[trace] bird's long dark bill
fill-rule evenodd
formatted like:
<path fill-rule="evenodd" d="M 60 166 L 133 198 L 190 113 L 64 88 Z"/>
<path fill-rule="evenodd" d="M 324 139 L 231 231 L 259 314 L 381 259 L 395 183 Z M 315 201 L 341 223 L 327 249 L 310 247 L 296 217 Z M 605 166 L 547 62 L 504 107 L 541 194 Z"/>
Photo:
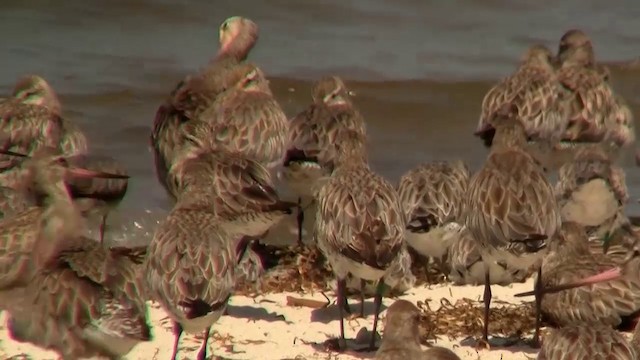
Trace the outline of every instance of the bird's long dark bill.
<path fill-rule="evenodd" d="M 614 280 L 620 277 L 622 273 L 620 268 L 616 267 L 592 276 L 584 278 L 575 282 L 557 285 L 558 286 L 543 287 L 542 292 L 544 294 L 554 293 L 574 288 L 597 283 L 602 282 Z M 521 293 L 516 294 L 515 297 L 519 297 L 532 296 L 536 294 L 535 290 L 532 291 Z"/>
<path fill-rule="evenodd" d="M 81 168 L 69 168 L 68 171 L 70 175 L 79 178 L 96 178 L 117 179 L 129 179 L 128 175 L 115 174 L 90 170 Z"/>
<path fill-rule="evenodd" d="M 0 154 L 12 156 L 18 157 L 22 157 L 24 158 L 29 157 L 28 155 L 11 151 L 9 150 L 4 150 L 0 149 Z"/>

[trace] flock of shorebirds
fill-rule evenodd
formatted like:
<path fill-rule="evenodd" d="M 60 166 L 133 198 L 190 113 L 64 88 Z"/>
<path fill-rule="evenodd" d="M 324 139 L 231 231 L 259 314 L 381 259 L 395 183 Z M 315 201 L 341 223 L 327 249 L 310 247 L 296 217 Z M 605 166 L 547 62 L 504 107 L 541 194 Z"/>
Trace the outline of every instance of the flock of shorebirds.
<path fill-rule="evenodd" d="M 210 328 L 222 316 L 239 278 L 256 281 L 263 272 L 262 258 L 253 245 L 284 217 L 296 214 L 300 244 L 305 210 L 315 209 L 314 241 L 336 275 L 340 327 L 339 348 L 346 349 L 343 318 L 350 311 L 345 293 L 347 277 L 376 282 L 375 313 L 370 349 L 376 348 L 376 329 L 385 285 L 392 286 L 410 271 L 409 248 L 440 265 L 455 284 L 485 284 L 484 342 L 491 344 L 488 331 L 491 284 L 507 284 L 537 273 L 533 292 L 519 295 L 535 295 L 537 322 L 533 343 L 537 345 L 541 313 L 558 327 L 544 341 L 537 359 L 640 359 L 640 329 L 631 343 L 615 329 L 640 311 L 640 264 L 635 227 L 623 212 L 628 197 L 623 171 L 616 162 L 621 152 L 635 142 L 632 111 L 611 87 L 608 69 L 595 61 L 592 43 L 583 31 L 571 30 L 562 35 L 557 56 L 538 44 L 527 50 L 518 69 L 485 94 L 477 133 L 491 150 L 482 168 L 473 175 L 462 161 L 423 164 L 403 175 L 397 188 L 368 166 L 366 126 L 342 79 L 332 75 L 314 83 L 311 106 L 289 120 L 275 99 L 261 69 L 246 59 L 258 38 L 258 26 L 247 18 L 231 17 L 220 26 L 220 47 L 215 58 L 200 71 L 179 83 L 156 112 L 151 140 L 158 180 L 176 202 L 147 247 L 105 246 L 103 241 L 107 214 L 123 199 L 129 176 L 115 160 L 89 153 L 86 138 L 77 126 L 61 117 L 61 105 L 49 84 L 39 76 L 28 76 L 17 82 L 13 94 L 0 103 L 2 150 L 0 177 L 2 196 L 0 228 L 0 308 L 8 313 L 8 328 L 15 339 L 58 351 L 64 359 L 94 356 L 117 358 L 125 355 L 138 343 L 151 340 L 145 301 L 157 301 L 173 321 L 175 338 L 172 359 L 176 359 L 181 332 L 205 334 L 197 359 L 205 360 Z M 435 347 L 423 352 L 418 339 L 419 310 L 413 303 L 399 299 L 387 310 L 383 340 L 375 356 L 380 359 L 459 359 L 450 350 Z M 275 174 L 298 195 L 298 202 L 281 200 L 274 186 Z M 88 218 L 100 218 L 99 240 L 88 237 Z M 555 189 L 550 182 L 551 174 L 559 177 Z"/>

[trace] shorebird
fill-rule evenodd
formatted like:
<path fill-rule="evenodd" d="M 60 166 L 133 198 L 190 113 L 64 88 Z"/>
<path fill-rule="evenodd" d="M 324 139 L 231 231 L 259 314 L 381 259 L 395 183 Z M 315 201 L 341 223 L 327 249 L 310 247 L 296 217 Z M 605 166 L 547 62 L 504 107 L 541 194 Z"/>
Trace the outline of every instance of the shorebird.
<path fill-rule="evenodd" d="M 262 164 L 241 154 L 211 149 L 202 145 L 187 145 L 171 168 L 168 176 L 170 180 L 169 187 L 176 198 L 183 203 L 195 207 L 209 207 L 208 211 L 217 216 L 223 225 L 229 232 L 255 238 L 259 238 L 286 216 L 291 214 L 296 203 L 280 200 L 269 172 Z"/>
<path fill-rule="evenodd" d="M 7 218 L 24 211 L 30 206 L 29 201 L 22 193 L 10 187 L 0 186 L 0 219 Z"/>
<path fill-rule="evenodd" d="M 330 76 L 319 79 L 314 85 L 312 91 L 312 103 L 309 107 L 292 118 L 289 123 L 289 146 L 283 168 L 279 175 L 294 192 L 298 197 L 298 244 L 302 244 L 302 227 L 304 219 L 303 203 L 303 197 L 308 198 L 312 196 L 314 185 L 318 179 L 328 175 L 332 171 L 331 164 L 336 155 L 336 139 L 345 131 L 354 131 L 366 136 L 366 126 L 363 118 L 351 100 L 348 89 L 342 79 L 336 76 Z"/>
<path fill-rule="evenodd" d="M 387 310 L 384 322 L 384 329 L 383 336 L 380 348 L 376 352 L 375 359 L 386 360 L 416 360 L 425 358 L 420 345 L 419 332 L 419 323 L 421 316 L 419 309 L 409 301 L 400 299 L 395 301 Z"/>
<path fill-rule="evenodd" d="M 21 292 L 22 298 L 13 298 L 9 307 L 8 328 L 14 339 L 23 342 L 27 341 L 58 352 L 65 358 L 79 358 L 97 356 L 105 356 L 109 358 L 119 358 L 127 354 L 137 344 L 151 339 L 141 278 L 141 258 L 134 255 L 141 249 L 107 249 L 87 238 L 80 238 L 71 252 L 62 254 L 47 270 L 37 274 Z"/>
<path fill-rule="evenodd" d="M 445 262 L 445 257 L 451 243 L 455 238 L 460 236 L 460 224 L 462 220 L 462 210 L 469 180 L 469 171 L 467 166 L 461 161 L 452 162 L 436 161 L 431 163 L 423 164 L 407 172 L 401 177 L 398 187 L 401 205 L 406 214 L 407 223 L 406 242 L 420 254 L 428 258 L 433 258 L 438 262 L 441 269 Z"/>
<path fill-rule="evenodd" d="M 268 168 L 272 169 L 282 164 L 288 144 L 288 121 L 282 109 L 272 93 L 268 82 L 260 68 L 250 63 L 243 66 L 238 66 L 229 71 L 232 78 L 235 73 L 240 80 L 218 95 L 213 105 L 201 114 L 201 119 L 211 125 L 215 134 L 215 144 L 219 147 L 242 154 L 249 158 L 259 161 Z"/>
<path fill-rule="evenodd" d="M 635 360 L 640 349 L 631 345 L 627 339 L 621 334 L 610 327 L 599 324 L 594 324 L 586 325 L 574 325 L 557 329 L 552 329 L 544 339 L 542 347 L 537 358 L 539 360 L 580 360 L 584 359 L 603 360 Z"/>
<path fill-rule="evenodd" d="M 600 142 L 605 141 L 610 142 L 616 147 L 626 147 L 635 141 L 635 134 L 632 115 L 623 99 L 615 93 L 608 81 L 608 70 L 603 71 L 603 67 L 596 64 L 594 51 L 591 39 L 582 31 L 575 28 L 566 32 L 560 40 L 557 57 L 558 69 L 558 78 L 564 88 L 569 91 L 569 100 L 568 127 L 562 140 L 573 141 Z"/>
<path fill-rule="evenodd" d="M 384 332 L 381 345 L 375 355 L 375 359 L 384 360 L 419 360 L 423 359 L 442 360 L 461 360 L 456 354 L 446 348 L 438 347 L 432 347 L 425 351 L 421 350 L 419 335 L 419 323 L 421 315 L 419 310 L 415 305 L 408 301 L 400 299 L 396 301 L 387 309 L 385 321 Z"/>
<path fill-rule="evenodd" d="M 624 213 L 624 207 L 629 198 L 623 169 L 613 161 L 612 157 L 604 146 L 595 145 L 578 150 L 573 161 L 565 164 L 559 169 L 559 179 L 554 190 L 559 203 L 562 221 L 575 222 L 586 227 L 590 236 L 601 238 L 614 233 L 626 220 Z"/>
<path fill-rule="evenodd" d="M 36 75 L 28 75 L 19 79 L 14 87 L 11 97 L 0 102 L 0 132 L 8 135 L 3 140 L 3 149 L 19 151 L 30 154 L 41 146 L 59 147 L 66 156 L 87 151 L 87 141 L 85 136 L 74 123 L 61 117 L 61 104 L 55 92 L 45 79 Z"/>
<path fill-rule="evenodd" d="M 145 262 L 145 273 L 150 297 L 159 302 L 174 323 L 175 340 L 172 359 L 177 359 L 178 345 L 183 330 L 189 333 L 204 332 L 204 338 L 197 359 L 202 360 L 206 358 L 207 344 L 211 327 L 225 311 L 228 300 L 232 294 L 236 280 L 236 268 L 238 259 L 236 248 L 238 236 L 225 231 L 220 220 L 213 211 L 213 204 L 201 203 L 182 195 L 168 216 L 158 228 L 150 244 Z"/>
<path fill-rule="evenodd" d="M 91 177 L 70 177 L 65 179 L 65 183 L 76 205 L 86 217 L 95 213 L 101 217 L 101 221 L 99 229 L 101 243 L 103 243 L 107 214 L 120 203 L 126 193 L 128 182 L 128 176 L 125 169 L 112 157 L 83 154 L 68 157 L 61 157 L 60 161 L 66 162 L 70 167 L 87 169 L 93 171 L 122 176 L 105 178 Z M 21 166 L 12 170 L 13 174 L 4 174 L 8 177 L 0 177 L 15 187 L 20 188 L 28 169 Z M 38 194 L 28 191 L 23 193 L 25 197 L 39 204 Z M 13 152 L 16 156 L 27 158 L 27 155 Z"/>
<path fill-rule="evenodd" d="M 253 48 L 258 37 L 258 28 L 256 24 L 248 19 L 240 17 L 230 17 L 220 26 L 219 49 L 217 54 L 207 66 L 196 74 L 188 76 L 176 85 L 174 89 L 157 111 L 150 140 L 153 151 L 157 175 L 161 184 L 166 188 L 166 174 L 176 155 L 180 150 L 183 143 L 182 134 L 182 124 L 191 120 L 199 119 L 200 114 L 212 105 L 219 94 L 240 80 L 229 76 L 229 70 L 237 66 L 247 58 L 249 51 Z"/>
<path fill-rule="evenodd" d="M 625 318 L 634 317 L 640 309 L 640 258 L 633 257 L 622 264 L 604 254 L 590 251 L 585 229 L 577 223 L 564 222 L 558 237 L 549 247 L 549 254 L 545 257 L 542 267 L 542 287 L 546 288 L 575 282 L 580 279 L 592 277 L 611 269 L 622 267 L 622 273 L 620 277 L 611 280 L 568 289 L 563 291 L 544 295 L 541 305 L 542 311 L 550 321 L 558 326 L 566 326 L 576 324 L 600 324 L 615 328 L 622 323 Z"/>
<path fill-rule="evenodd" d="M 522 123 L 528 137 L 535 142 L 539 140 L 554 143 L 559 140 L 567 126 L 567 102 L 565 98 L 565 92 L 557 78 L 553 64 L 553 56 L 550 50 L 542 45 L 533 45 L 525 53 L 518 68 L 515 73 L 507 77 L 488 91 L 483 100 L 481 114 L 475 135 L 480 137 L 484 142 L 485 146 L 491 146 L 496 128 L 492 124 L 496 115 L 505 105 L 511 105 L 515 107 L 519 119 Z"/>
<path fill-rule="evenodd" d="M 104 243 L 104 236 L 108 214 L 119 205 L 126 193 L 128 185 L 128 180 L 124 179 L 102 179 L 98 178 L 88 179 L 69 178 L 66 182 L 72 197 L 77 206 L 89 215 L 94 213 L 100 216 L 101 220 L 99 228 L 99 237 L 100 243 Z M 95 171 L 107 172 L 112 174 L 127 175 L 126 169 L 116 160 L 108 156 L 102 156 L 90 154 L 81 154 L 66 158 L 67 162 L 72 166 L 79 167 Z"/>
<path fill-rule="evenodd" d="M 447 263 L 450 268 L 448 276 L 449 280 L 458 285 L 475 285 L 484 284 L 485 280 L 485 267 L 489 266 L 490 284 L 497 284 L 505 286 L 515 282 L 523 282 L 530 275 L 529 271 L 508 267 L 504 261 L 490 262 L 484 262 L 481 253 L 481 245 L 471 234 L 465 226 L 460 226 L 459 230 L 459 235 L 454 238 L 449 247 L 447 253 Z"/>
<path fill-rule="evenodd" d="M 65 246 L 65 241 L 71 241 L 80 238 L 86 230 L 86 225 L 80 212 L 73 204 L 64 182 L 65 178 L 80 177 L 127 178 L 121 175 L 102 173 L 69 166 L 56 149 L 42 148 L 26 161 L 27 176 L 24 181 L 25 186 L 31 187 L 31 191 L 40 197 L 39 206 L 33 207 L 13 216 L 0 220 L 0 274 L 0 292 L 26 282 L 51 261 Z M 15 156 L 25 156 L 8 151 L 1 151 L 0 153 Z M 33 253 L 37 247 L 37 252 Z"/>
<path fill-rule="evenodd" d="M 383 283 L 382 279 L 387 275 L 391 266 L 399 257 L 403 244 L 406 222 L 396 191 L 388 181 L 371 171 L 368 165 L 364 144 L 366 140 L 359 132 L 353 132 L 347 136 L 337 139 L 339 153 L 336 164 L 336 169 L 324 184 L 320 186 L 315 197 L 318 203 L 314 233 L 318 246 L 328 261 L 337 279 L 338 306 L 340 317 L 340 334 L 339 345 L 343 350 L 346 345 L 344 336 L 343 309 L 345 297 L 345 280 L 349 274 L 362 280 L 379 281 L 374 302 L 375 306 L 374 321 L 370 347 L 374 349 L 377 324 L 382 298 Z M 364 312 L 362 303 L 360 313 Z"/>
<path fill-rule="evenodd" d="M 490 153 L 482 168 L 471 178 L 465 204 L 466 219 L 465 223 L 471 234 L 480 244 L 482 257 L 487 266 L 485 272 L 485 284 L 484 301 L 485 305 L 483 341 L 488 342 L 488 330 L 489 308 L 491 299 L 490 280 L 490 264 L 503 262 L 507 268 L 528 271 L 533 268 L 538 270 L 537 291 L 540 285 L 540 275 L 543 250 L 560 226 L 560 212 L 554 196 L 553 189 L 546 178 L 543 169 L 525 149 L 526 141 L 526 132 L 522 123 L 518 118 L 518 108 L 514 104 L 501 109 L 491 121 L 496 130 Z M 540 294 L 536 291 L 536 307 L 537 317 L 534 344 L 538 342 L 540 319 Z"/>

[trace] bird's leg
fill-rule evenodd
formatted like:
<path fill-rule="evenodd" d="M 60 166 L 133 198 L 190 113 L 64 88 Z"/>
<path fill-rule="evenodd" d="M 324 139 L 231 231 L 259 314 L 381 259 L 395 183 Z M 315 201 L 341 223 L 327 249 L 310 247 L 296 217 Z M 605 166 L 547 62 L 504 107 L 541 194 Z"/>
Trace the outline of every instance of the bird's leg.
<path fill-rule="evenodd" d="M 432 284 L 432 282 L 429 269 L 429 265 L 431 261 L 431 257 L 429 256 L 424 256 L 425 260 L 425 265 L 426 279 L 428 283 L 428 284 Z M 421 254 L 420 256 L 422 256 Z"/>
<path fill-rule="evenodd" d="M 346 287 L 346 279 L 338 279 L 337 283 L 338 307 L 339 311 L 340 323 L 340 330 L 339 347 L 341 350 L 346 349 L 346 342 L 344 332 L 344 315 L 343 311 L 345 310 L 342 305 L 343 301 L 347 308 L 348 306 L 346 299 L 345 293 Z"/>
<path fill-rule="evenodd" d="M 374 320 L 372 332 L 369 346 L 371 351 L 376 350 L 375 341 L 376 343 L 377 329 L 377 325 L 380 311 L 382 303 L 382 298 L 385 286 L 383 281 L 381 278 L 378 282 L 374 299 Z"/>
<path fill-rule="evenodd" d="M 301 206 L 302 202 L 302 198 L 298 197 L 297 215 L 298 237 L 298 245 L 301 246 L 303 245 L 303 231 L 304 211 Z"/>
<path fill-rule="evenodd" d="M 206 360 L 207 345 L 211 327 L 207 327 L 204 332 L 204 338 L 202 342 L 202 344 L 197 356 L 197 360 Z"/>
<path fill-rule="evenodd" d="M 489 312 L 492 295 L 490 284 L 490 275 L 488 267 L 485 271 L 485 283 L 484 294 L 483 299 L 485 308 L 484 309 L 484 320 L 483 337 L 483 341 L 488 344 L 488 339 L 489 317 Z"/>
<path fill-rule="evenodd" d="M 182 327 L 178 322 L 174 322 L 173 326 L 173 330 L 175 338 L 172 357 L 171 356 L 171 360 L 177 360 L 178 348 L 181 335 L 183 331 Z"/>
<path fill-rule="evenodd" d="M 364 295 L 366 283 L 364 279 L 361 279 L 360 282 L 360 317 L 364 318 L 364 309 L 365 293 Z"/>
<path fill-rule="evenodd" d="M 102 246 L 104 243 L 104 235 L 106 226 L 107 214 L 104 214 L 102 217 L 101 223 L 99 228 L 100 238 L 100 242 Z"/>
<path fill-rule="evenodd" d="M 537 349 L 540 346 L 539 341 L 539 337 L 541 322 L 541 303 L 543 295 L 542 291 L 542 279 L 541 275 L 542 271 L 541 265 L 538 270 L 537 278 L 534 287 L 535 296 L 536 316 L 536 324 L 534 336 L 532 346 Z"/>

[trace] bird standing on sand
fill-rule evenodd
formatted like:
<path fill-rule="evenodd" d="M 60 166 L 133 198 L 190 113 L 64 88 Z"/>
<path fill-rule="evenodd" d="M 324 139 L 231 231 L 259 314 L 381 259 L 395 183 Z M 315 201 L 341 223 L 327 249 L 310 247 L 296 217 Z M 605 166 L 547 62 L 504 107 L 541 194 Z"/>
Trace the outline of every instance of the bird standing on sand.
<path fill-rule="evenodd" d="M 256 24 L 248 19 L 240 17 L 231 17 L 224 21 L 219 30 L 219 49 L 214 59 L 195 75 L 188 76 L 179 83 L 157 111 L 150 140 L 154 154 L 156 173 L 161 184 L 166 188 L 166 176 L 169 169 L 184 143 L 182 125 L 187 122 L 199 119 L 200 114 L 210 107 L 215 101 L 217 96 L 228 87 L 236 83 L 239 79 L 232 79 L 227 76 L 227 72 L 245 60 L 258 39 L 258 28 Z"/>
<path fill-rule="evenodd" d="M 526 52 L 517 71 L 503 80 L 488 91 L 483 100 L 480 120 L 475 134 L 481 138 L 486 146 L 491 146 L 495 132 L 495 128 L 492 123 L 495 119 L 495 115 L 506 105 L 511 105 L 516 108 L 518 118 L 522 123 L 528 137 L 534 140 L 547 141 L 553 143 L 560 139 L 567 125 L 567 103 L 563 89 L 558 80 L 553 65 L 553 55 L 549 49 L 541 45 L 533 45 Z"/>
<path fill-rule="evenodd" d="M 481 244 L 476 240 L 465 226 L 459 228 L 459 235 L 450 243 L 447 253 L 447 263 L 450 268 L 447 278 L 457 285 L 477 285 L 485 283 L 485 268 L 489 266 L 490 284 L 498 284 L 502 286 L 506 286 L 515 282 L 523 282 L 530 274 L 528 270 L 507 267 L 505 261 L 491 262 L 484 262 L 482 257 L 481 248 Z"/>
<path fill-rule="evenodd" d="M 469 169 L 462 161 L 451 162 L 437 161 L 421 165 L 409 171 L 401 177 L 398 187 L 398 192 L 401 202 L 401 207 L 405 210 L 407 222 L 406 240 L 408 245 L 415 249 L 420 255 L 435 259 L 442 270 L 446 260 L 445 256 L 452 241 L 461 235 L 459 224 L 463 221 L 462 216 L 462 211 L 469 180 Z"/>
<path fill-rule="evenodd" d="M 370 345 L 371 349 L 375 347 L 376 328 L 382 299 L 383 278 L 396 261 L 400 261 L 400 251 L 403 245 L 406 223 L 396 191 L 388 181 L 371 171 L 368 165 L 364 144 L 366 140 L 360 133 L 352 132 L 350 137 L 338 137 L 336 144 L 339 148 L 335 171 L 318 191 L 316 198 L 318 203 L 314 233 L 318 246 L 328 261 L 337 279 L 337 288 L 340 319 L 340 334 L 339 345 L 342 350 L 346 345 L 344 336 L 343 309 L 345 302 L 345 280 L 349 274 L 361 279 L 362 287 L 365 280 L 378 281 L 378 288 L 376 292 L 373 330 Z M 361 298 L 361 315 L 364 311 L 363 299 Z"/>
<path fill-rule="evenodd" d="M 618 148 L 627 146 L 635 141 L 635 135 L 633 119 L 631 112 L 622 98 L 615 93 L 608 81 L 608 71 L 604 71 L 596 64 L 593 46 L 589 37 L 581 30 L 573 29 L 566 32 L 560 40 L 557 57 L 558 67 L 558 78 L 564 88 L 569 91 L 569 99 L 568 128 L 563 136 L 563 140 L 574 141 L 601 142 L 605 141 Z"/>
<path fill-rule="evenodd" d="M 70 178 L 66 182 L 72 197 L 77 206 L 87 215 L 94 214 L 98 215 L 101 219 L 99 229 L 99 237 L 100 243 L 104 243 L 104 236 L 106 228 L 106 223 L 108 214 L 119 205 L 127 192 L 128 180 L 124 179 L 102 179 L 98 178 L 90 179 L 80 179 Z M 127 171 L 119 162 L 108 156 L 102 156 L 87 154 L 80 154 L 65 158 L 71 166 L 92 170 L 127 176 Z"/>
<path fill-rule="evenodd" d="M 211 125 L 215 134 L 214 143 L 217 147 L 242 154 L 248 158 L 258 161 L 271 170 L 283 162 L 288 143 L 288 121 L 281 107 L 272 94 L 269 84 L 263 73 L 257 66 L 250 64 L 244 64 L 229 71 L 231 77 L 235 72 L 241 80 L 235 83 L 219 95 L 213 105 L 201 114 L 201 119 Z"/>
<path fill-rule="evenodd" d="M 199 204 L 212 207 L 208 210 L 216 215 L 227 230 L 232 233 L 245 235 L 254 238 L 260 237 L 287 215 L 291 214 L 295 203 L 280 200 L 268 170 L 258 162 L 238 154 L 222 151 L 215 151 L 199 146 L 187 146 L 172 167 L 169 174 L 170 187 L 177 198 L 191 202 L 193 206 Z"/>
<path fill-rule="evenodd" d="M 543 341 L 542 347 L 537 357 L 537 360 L 581 360 L 585 359 L 596 360 L 635 360 L 640 349 L 632 344 L 620 333 L 608 326 L 599 324 L 592 324 L 586 325 L 573 325 L 556 329 L 552 329 Z M 638 331 L 638 327 L 636 327 L 636 334 Z"/>
<path fill-rule="evenodd" d="M 151 340 L 150 328 L 146 314 L 146 307 L 141 274 L 141 258 L 131 255 L 137 249 L 108 249 L 87 238 L 81 238 L 76 241 L 77 245 L 68 253 L 63 253 L 48 270 L 37 274 L 22 292 L 24 297 L 13 303 L 9 308 L 8 328 L 14 339 L 22 342 L 27 341 L 58 352 L 65 358 L 83 358 L 95 356 L 105 356 L 109 358 L 119 358 L 129 353 L 133 347 L 139 343 Z"/>
<path fill-rule="evenodd" d="M 432 347 L 425 351 L 421 350 L 419 335 L 419 323 L 421 314 L 419 310 L 415 305 L 408 301 L 400 299 L 396 301 L 387 309 L 385 321 L 384 332 L 381 345 L 375 355 L 375 359 L 382 360 L 419 360 L 423 359 L 442 360 L 460 360 L 456 354 L 446 348 L 438 347 Z"/>
<path fill-rule="evenodd" d="M 640 308 L 640 258 L 634 257 L 622 264 L 604 254 L 591 252 L 584 228 L 576 223 L 564 222 L 561 231 L 549 247 L 549 253 L 544 259 L 542 269 L 542 287 L 547 288 L 575 282 L 581 279 L 591 277 L 619 266 L 623 268 L 622 275 L 616 279 L 568 289 L 557 293 L 545 294 L 541 304 L 542 313 L 554 324 L 558 326 L 565 326 L 575 324 L 599 324 L 617 327 L 627 318 L 633 318 Z"/>
<path fill-rule="evenodd" d="M 312 196 L 314 186 L 318 179 L 328 175 L 333 171 L 332 164 L 337 155 L 336 139 L 344 132 L 354 131 L 366 137 L 366 126 L 363 118 L 350 99 L 349 91 L 342 79 L 336 76 L 322 77 L 315 83 L 312 90 L 312 97 L 313 103 L 305 110 L 293 117 L 289 123 L 289 147 L 284 163 L 284 168 L 279 175 L 298 196 L 298 244 L 302 244 L 302 227 L 304 219 L 303 197 L 307 198 Z"/>
<path fill-rule="evenodd" d="M 553 189 L 546 178 L 543 169 L 524 148 L 526 141 L 525 127 L 518 118 L 518 108 L 514 106 L 507 106 L 497 113 L 491 121 L 496 130 L 490 153 L 483 166 L 470 180 L 465 206 L 466 216 L 466 225 L 474 238 L 481 244 L 482 257 L 486 264 L 484 301 L 485 305 L 483 340 L 488 342 L 488 325 L 491 296 L 489 271 L 491 264 L 503 262 L 507 268 L 527 270 L 538 268 L 537 291 L 540 283 L 540 273 L 543 250 L 560 226 L 560 213 L 554 196 Z M 540 294 L 536 293 L 537 317 L 534 344 L 538 341 L 540 321 Z"/>
<path fill-rule="evenodd" d="M 596 143 L 596 145 L 579 149 L 576 153 L 574 160 L 563 165 L 559 170 L 559 178 L 554 190 L 561 210 L 561 220 L 575 222 L 586 227 L 589 235 L 600 238 L 613 234 L 621 226 L 628 221 L 624 213 L 624 207 L 629 198 L 623 169 L 615 163 L 605 146 Z"/>
<path fill-rule="evenodd" d="M 0 267 L 5 268 L 1 271 L 0 290 L 26 282 L 54 258 L 66 246 L 65 241 L 72 241 L 83 236 L 86 229 L 85 221 L 80 212 L 73 204 L 63 179 L 73 177 L 127 178 L 120 175 L 97 172 L 79 168 L 69 167 L 57 150 L 50 148 L 42 148 L 36 152 L 32 158 L 25 161 L 28 176 L 24 181 L 25 186 L 31 186 L 33 192 L 41 198 L 40 206 L 30 208 L 18 214 L 1 220 L 0 225 Z M 3 150 L 2 154 L 25 156 Z M 37 247 L 37 252 L 33 253 Z"/>
<path fill-rule="evenodd" d="M 174 323 L 175 341 L 172 356 L 173 360 L 177 359 L 178 345 L 183 330 L 189 333 L 204 332 L 204 338 L 197 359 L 205 360 L 210 329 L 223 313 L 235 286 L 237 260 L 235 235 L 226 232 L 219 219 L 213 211 L 213 204 L 206 204 L 192 198 L 193 194 L 189 197 L 182 195 L 168 216 L 157 229 L 149 247 L 145 263 L 146 278 L 150 297 L 159 302 Z"/>

